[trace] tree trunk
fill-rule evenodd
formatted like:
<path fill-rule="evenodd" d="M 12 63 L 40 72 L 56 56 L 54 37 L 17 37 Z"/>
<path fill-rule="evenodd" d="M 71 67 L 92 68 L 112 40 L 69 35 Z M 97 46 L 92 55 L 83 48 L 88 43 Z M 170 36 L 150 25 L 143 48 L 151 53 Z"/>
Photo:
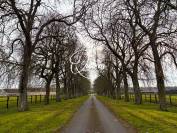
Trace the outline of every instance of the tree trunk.
<path fill-rule="evenodd" d="M 46 81 L 46 89 L 45 102 L 46 105 L 49 104 L 50 91 L 50 87 L 51 79 L 50 81 Z"/>
<path fill-rule="evenodd" d="M 60 88 L 59 77 L 58 72 L 57 70 L 55 74 L 56 86 L 56 102 L 61 102 L 60 92 Z"/>
<path fill-rule="evenodd" d="M 116 79 L 116 97 L 117 99 L 121 99 L 121 89 L 120 84 L 121 86 L 121 80 L 120 79 Z"/>
<path fill-rule="evenodd" d="M 125 69 L 124 68 L 123 73 L 124 87 L 124 92 L 125 98 L 125 102 L 129 102 L 129 99 L 128 88 L 127 75 Z"/>
<path fill-rule="evenodd" d="M 152 40 L 151 43 L 152 41 L 151 46 L 153 52 L 154 60 L 155 69 L 157 84 L 159 99 L 160 109 L 164 111 L 168 110 L 167 109 L 166 102 L 166 100 L 165 86 L 164 79 L 163 69 L 162 67 L 160 58 L 158 53 L 157 46 L 156 46 L 154 41 L 154 44 Z"/>
<path fill-rule="evenodd" d="M 132 77 L 133 86 L 135 95 L 135 104 L 141 104 L 142 102 L 142 97 L 140 89 L 138 80 L 138 76 L 136 72 L 135 72 Z"/>
<path fill-rule="evenodd" d="M 32 52 L 31 44 L 30 46 L 25 45 L 24 47 L 23 62 L 22 72 L 21 74 L 19 86 L 19 106 L 18 110 L 20 111 L 24 111 L 28 110 L 27 92 L 28 79 L 31 62 L 31 58 Z"/>
<path fill-rule="evenodd" d="M 68 79 L 67 87 L 67 91 L 68 99 L 71 99 L 72 92 L 71 89 L 71 79 Z"/>
<path fill-rule="evenodd" d="M 65 76 L 63 81 L 64 83 L 63 90 L 64 88 L 63 92 L 64 90 L 64 99 L 67 99 L 67 88 L 66 81 L 67 83 Z"/>
<path fill-rule="evenodd" d="M 111 93 L 113 99 L 116 99 L 116 89 L 114 88 L 112 88 L 112 93 L 111 91 L 112 95 Z"/>
<path fill-rule="evenodd" d="M 121 99 L 121 80 L 122 82 L 121 76 L 123 75 L 120 75 L 117 68 L 116 69 L 116 97 L 117 99 Z"/>
<path fill-rule="evenodd" d="M 110 98 L 115 99 L 116 98 L 115 93 L 115 88 L 112 83 L 110 79 L 109 82 L 110 89 L 109 90 L 110 94 L 109 92 Z"/>

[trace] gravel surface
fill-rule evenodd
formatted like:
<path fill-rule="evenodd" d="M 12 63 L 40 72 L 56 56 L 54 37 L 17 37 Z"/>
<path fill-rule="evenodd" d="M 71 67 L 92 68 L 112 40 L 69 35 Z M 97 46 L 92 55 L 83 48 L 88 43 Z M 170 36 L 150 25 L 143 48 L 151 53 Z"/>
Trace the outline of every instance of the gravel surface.
<path fill-rule="evenodd" d="M 135 133 L 136 131 L 132 128 L 131 127 L 121 123 L 101 102 L 97 100 L 95 96 L 90 96 L 90 97 L 78 111 L 74 116 L 67 126 L 60 132 L 63 133 Z"/>

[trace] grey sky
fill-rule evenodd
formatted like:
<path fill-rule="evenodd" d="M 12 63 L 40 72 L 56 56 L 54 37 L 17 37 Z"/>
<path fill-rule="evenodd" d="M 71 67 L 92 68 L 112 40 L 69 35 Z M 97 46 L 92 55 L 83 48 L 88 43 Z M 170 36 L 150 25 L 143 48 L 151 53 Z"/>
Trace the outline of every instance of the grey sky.
<path fill-rule="evenodd" d="M 93 41 L 88 37 L 85 35 L 87 34 L 82 31 L 82 33 L 79 27 L 81 25 L 77 24 L 76 23 L 76 27 L 78 27 L 77 31 L 77 35 L 81 43 L 86 47 L 87 51 L 88 60 L 87 69 L 89 73 L 89 80 L 90 78 L 92 85 L 94 81 L 97 78 L 98 74 L 96 68 L 96 62 L 95 60 L 96 52 L 98 53 L 98 57 L 101 58 L 103 58 L 102 52 L 103 46 L 96 46 Z M 66 15 L 67 14 L 71 14 L 72 12 L 72 7 L 73 9 L 72 2 L 74 0 L 59 0 L 60 2 L 60 4 L 55 4 L 55 3 L 51 1 L 48 3 L 54 7 L 52 8 L 57 8 L 61 13 Z M 164 71 L 164 72 L 166 76 L 166 85 L 169 86 L 177 86 L 177 72 L 176 68 L 172 65 L 168 66 Z M 154 87 L 155 83 L 153 83 L 149 85 Z M 143 86 L 143 83 L 140 82 L 140 85 Z M 129 81 L 130 87 L 131 85 L 131 81 Z M 50 1 L 48 0 L 43 0 L 46 1 Z"/>
<path fill-rule="evenodd" d="M 78 30 L 77 36 L 78 34 L 79 39 L 84 46 L 85 46 L 87 50 L 88 60 L 87 68 L 89 72 L 89 77 L 92 83 L 96 78 L 98 75 L 96 68 L 96 63 L 95 58 L 96 52 L 97 50 L 98 56 L 99 58 L 103 58 L 99 56 L 104 56 L 101 54 L 103 46 L 96 46 L 92 40 L 88 37 L 87 38 L 86 33 L 80 31 L 80 30 L 78 27 L 77 32 Z M 164 72 L 166 79 L 166 86 L 177 86 L 177 71 L 174 65 L 167 65 L 164 70 Z M 60 6 L 57 8 L 62 12 L 60 13 L 68 14 L 72 12 L 72 1 L 74 0 L 60 0 Z M 157 84 L 154 82 L 150 83 L 149 82 L 149 86 L 154 86 Z M 129 83 L 131 87 L 132 85 L 131 80 L 129 80 Z M 145 85 L 140 81 L 140 85 L 143 86 Z M 78 26 L 79 28 L 79 24 L 77 24 L 76 27 Z"/>

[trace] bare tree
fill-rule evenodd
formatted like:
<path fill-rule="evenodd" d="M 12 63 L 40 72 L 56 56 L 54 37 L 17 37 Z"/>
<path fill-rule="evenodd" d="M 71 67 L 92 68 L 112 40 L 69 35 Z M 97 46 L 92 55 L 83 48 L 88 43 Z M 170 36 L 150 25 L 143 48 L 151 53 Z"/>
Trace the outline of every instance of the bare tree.
<path fill-rule="evenodd" d="M 20 36 L 18 36 L 12 40 L 11 44 L 12 48 L 15 43 L 20 43 L 21 45 L 22 53 L 22 57 L 21 61 L 22 67 L 19 86 L 20 98 L 19 110 L 24 111 L 28 109 L 27 98 L 27 87 L 28 83 L 29 71 L 31 63 L 31 58 L 35 48 L 38 42 L 42 40 L 41 35 L 46 26 L 47 26 L 54 22 L 64 23 L 69 26 L 72 25 L 77 22 L 91 5 L 88 1 L 80 1 L 78 2 L 74 1 L 74 3 L 73 8 L 74 6 L 73 14 L 67 16 L 63 16 L 54 9 L 51 7 L 47 6 L 46 7 L 47 3 L 42 1 L 43 0 L 32 0 L 25 2 L 26 1 L 7 0 L 3 0 L 1 3 L 1 9 L 0 14 L 2 15 L 1 20 L 4 20 L 1 22 L 6 22 L 10 20 L 13 25 L 13 28 L 9 34 L 16 33 Z M 45 19 L 41 18 L 46 14 L 53 14 L 53 16 L 49 18 Z M 47 12 L 41 12 L 44 8 Z"/>
<path fill-rule="evenodd" d="M 171 32 L 172 31 L 168 32 L 170 30 L 164 30 L 162 33 L 162 31 L 158 29 L 161 28 L 165 29 L 169 28 L 169 25 L 164 25 L 164 18 L 167 23 L 168 19 L 166 18 L 167 8 L 167 4 L 160 0 L 152 2 L 153 3 L 149 5 L 149 3 L 144 1 L 143 1 L 139 3 L 136 1 L 129 1 L 131 0 L 127 1 L 128 5 L 133 11 L 135 15 L 136 22 L 142 29 L 147 35 L 148 37 L 150 47 L 151 47 L 154 60 L 155 71 L 157 83 L 158 93 L 159 91 L 159 97 L 160 109 L 162 110 L 166 110 L 167 108 L 166 104 L 165 91 L 164 74 L 160 57 L 158 49 L 159 47 L 159 42 L 161 41 L 159 37 L 163 34 L 170 34 Z M 149 13 L 150 15 L 148 19 L 147 20 L 145 14 Z M 144 11 L 141 9 L 143 9 L 147 12 L 142 12 Z M 149 11 L 152 10 L 153 10 L 153 12 Z M 153 8 L 156 7 L 158 8 Z"/>

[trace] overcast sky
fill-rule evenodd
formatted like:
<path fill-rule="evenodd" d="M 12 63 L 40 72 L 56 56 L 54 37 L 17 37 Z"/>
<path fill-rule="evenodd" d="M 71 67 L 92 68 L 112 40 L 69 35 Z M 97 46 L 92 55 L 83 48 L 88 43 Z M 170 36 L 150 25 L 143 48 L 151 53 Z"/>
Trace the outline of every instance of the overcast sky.
<path fill-rule="evenodd" d="M 95 62 L 96 51 L 97 51 L 99 58 L 103 58 L 99 56 L 104 56 L 101 54 L 102 50 L 102 46 L 95 46 L 94 42 L 88 37 L 87 38 L 85 33 L 80 31 L 78 26 L 77 33 L 77 34 L 81 43 L 86 47 L 87 51 L 88 60 L 87 69 L 89 73 L 89 77 L 92 83 L 97 78 L 98 74 L 96 68 L 96 60 Z M 164 72 L 166 79 L 166 86 L 177 86 L 177 71 L 175 67 L 173 65 L 169 65 L 169 67 L 166 67 L 164 71 Z M 61 4 L 60 8 L 61 12 L 65 14 L 69 14 L 69 12 L 72 12 L 72 0 L 59 0 L 61 1 L 60 5 Z M 153 82 L 148 85 L 150 86 L 155 86 L 156 84 L 157 83 Z M 140 80 L 140 86 L 144 86 L 144 85 Z M 129 80 L 130 87 L 131 86 L 131 80 Z M 77 25 L 79 25 L 78 23 Z"/>
<path fill-rule="evenodd" d="M 97 77 L 98 75 L 96 68 L 96 63 L 95 59 L 96 53 L 97 52 L 99 58 L 103 58 L 102 52 L 103 46 L 95 46 L 94 42 L 90 38 L 86 36 L 86 33 L 82 32 L 81 31 L 79 28 L 80 25 L 78 24 L 76 25 L 77 29 L 77 35 L 80 41 L 86 48 L 88 59 L 87 66 L 87 70 L 89 73 L 88 77 L 90 80 L 92 84 Z M 170 65 L 170 66 L 165 69 L 164 72 L 166 76 L 166 86 L 177 86 L 177 71 L 175 67 Z M 50 4 L 51 4 L 56 8 L 63 14 L 71 14 L 72 12 L 72 8 L 73 8 L 71 0 L 60 0 L 60 5 L 56 5 L 51 2 Z M 155 83 L 151 83 L 153 84 L 148 84 L 151 86 L 155 86 Z M 130 86 L 132 86 L 131 81 L 130 79 L 129 82 Z M 140 85 L 143 86 L 143 84 L 144 83 L 140 82 Z"/>

